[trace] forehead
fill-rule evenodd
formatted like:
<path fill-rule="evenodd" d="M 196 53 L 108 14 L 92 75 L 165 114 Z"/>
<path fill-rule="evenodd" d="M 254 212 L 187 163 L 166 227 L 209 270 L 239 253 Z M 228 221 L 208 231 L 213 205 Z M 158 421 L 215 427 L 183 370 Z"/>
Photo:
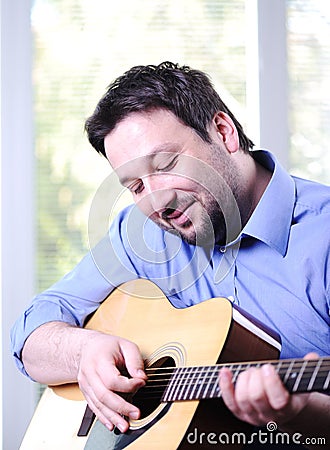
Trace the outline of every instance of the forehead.
<path fill-rule="evenodd" d="M 181 149 L 195 134 L 191 128 L 183 124 L 174 114 L 167 110 L 162 109 L 159 109 L 148 112 L 138 112 L 129 114 L 127 117 L 117 124 L 115 128 L 107 135 L 104 141 L 105 149 L 107 157 L 111 165 L 115 170 L 119 167 L 136 158 L 145 157 L 163 152 L 175 151 Z"/>

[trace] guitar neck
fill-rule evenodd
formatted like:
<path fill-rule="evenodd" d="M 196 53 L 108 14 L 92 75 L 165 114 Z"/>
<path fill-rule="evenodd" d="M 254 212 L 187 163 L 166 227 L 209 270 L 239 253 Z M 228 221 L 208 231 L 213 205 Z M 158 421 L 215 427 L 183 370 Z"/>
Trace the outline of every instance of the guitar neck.
<path fill-rule="evenodd" d="M 172 368 L 150 369 L 148 383 L 150 388 L 157 390 L 161 385 L 164 390 L 162 401 L 167 402 L 187 400 L 197 400 L 221 397 L 218 379 L 220 368 L 225 367 L 229 368 L 233 373 L 233 381 L 235 382 L 240 373 L 251 367 L 260 367 L 267 362 L 272 365 L 278 373 L 283 383 L 291 393 L 317 391 L 328 392 L 330 388 L 330 357 L 325 357 L 314 360 L 292 359 L 229 364 L 225 364 L 210 366 L 182 367 Z"/>

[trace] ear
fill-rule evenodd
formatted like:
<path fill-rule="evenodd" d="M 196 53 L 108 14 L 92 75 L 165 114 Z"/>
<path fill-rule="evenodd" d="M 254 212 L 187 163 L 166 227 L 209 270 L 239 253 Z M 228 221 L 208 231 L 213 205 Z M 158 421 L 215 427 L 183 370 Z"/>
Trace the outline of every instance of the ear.
<path fill-rule="evenodd" d="M 212 123 L 215 130 L 217 134 L 217 138 L 221 140 L 226 147 L 229 152 L 233 153 L 240 149 L 238 133 L 236 128 L 232 120 L 229 115 L 224 112 L 220 111 L 221 112 L 216 113 L 213 119 Z"/>

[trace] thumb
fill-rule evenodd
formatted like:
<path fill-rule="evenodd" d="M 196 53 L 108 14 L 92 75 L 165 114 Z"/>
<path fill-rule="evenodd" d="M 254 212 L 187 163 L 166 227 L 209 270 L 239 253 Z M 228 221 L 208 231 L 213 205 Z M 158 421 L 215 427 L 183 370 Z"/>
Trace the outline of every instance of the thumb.
<path fill-rule="evenodd" d="M 121 341 L 121 349 L 123 357 L 125 362 L 126 368 L 130 376 L 134 378 L 139 378 L 143 380 L 147 379 L 144 369 L 144 362 L 140 351 L 137 345 L 132 342 L 128 341 Z"/>

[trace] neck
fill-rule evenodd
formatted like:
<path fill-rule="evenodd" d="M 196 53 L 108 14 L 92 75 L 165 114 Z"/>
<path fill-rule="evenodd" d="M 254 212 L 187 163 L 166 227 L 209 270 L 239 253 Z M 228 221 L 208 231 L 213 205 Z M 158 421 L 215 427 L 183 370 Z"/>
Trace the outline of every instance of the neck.
<path fill-rule="evenodd" d="M 243 202 L 240 206 L 242 225 L 244 227 L 250 218 L 253 212 L 257 206 L 269 183 L 272 177 L 272 173 L 252 158 L 250 154 L 245 153 L 242 159 L 244 167 L 244 173 L 246 174 L 245 197 L 243 194 Z"/>

